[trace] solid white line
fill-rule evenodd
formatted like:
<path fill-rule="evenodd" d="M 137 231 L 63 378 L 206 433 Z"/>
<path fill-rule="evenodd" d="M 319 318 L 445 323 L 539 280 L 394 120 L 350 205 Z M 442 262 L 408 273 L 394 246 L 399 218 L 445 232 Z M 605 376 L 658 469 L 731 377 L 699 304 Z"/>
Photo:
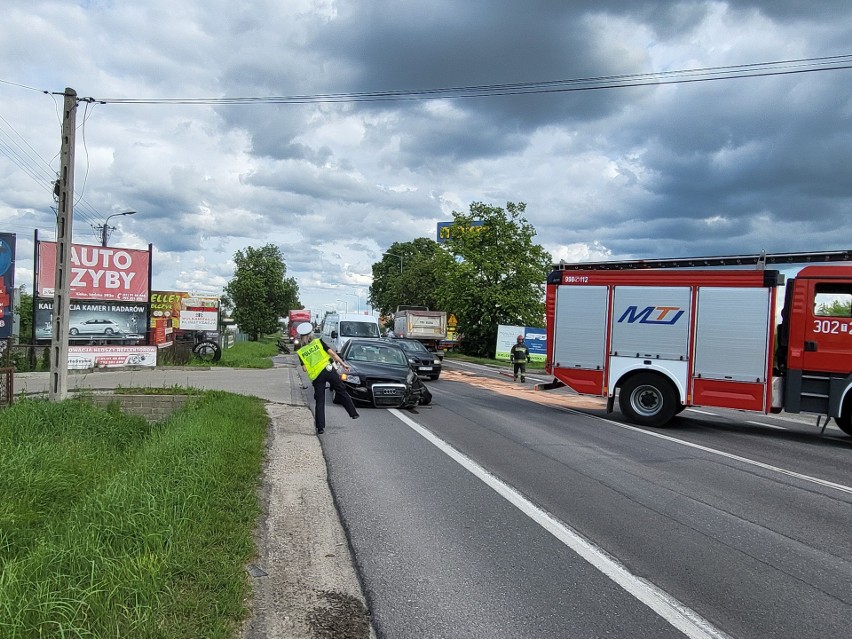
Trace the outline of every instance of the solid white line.
<path fill-rule="evenodd" d="M 631 573 L 616 559 L 546 511 L 533 504 L 517 491 L 449 444 L 396 409 L 391 408 L 390 412 L 424 438 L 479 479 L 540 526 L 635 598 L 647 606 L 671 625 L 691 639 L 729 639 L 729 635 L 716 628 L 701 616 L 650 582 Z"/>
<path fill-rule="evenodd" d="M 587 413 L 563 407 L 561 410 L 593 419 L 603 421 L 611 425 L 645 435 L 661 439 L 744 463 L 753 466 L 843 492 L 852 495 L 852 486 L 835 483 L 830 481 L 792 471 L 729 453 L 676 438 L 656 432 L 654 432 Z"/>
<path fill-rule="evenodd" d="M 745 424 L 746 423 L 750 424 L 769 428 L 773 429 L 784 430 L 788 428 L 780 426 L 756 421 L 746 420 Z"/>
<path fill-rule="evenodd" d="M 694 408 L 688 408 L 684 410 L 687 411 L 710 416 L 719 416 L 715 413 L 701 410 Z"/>

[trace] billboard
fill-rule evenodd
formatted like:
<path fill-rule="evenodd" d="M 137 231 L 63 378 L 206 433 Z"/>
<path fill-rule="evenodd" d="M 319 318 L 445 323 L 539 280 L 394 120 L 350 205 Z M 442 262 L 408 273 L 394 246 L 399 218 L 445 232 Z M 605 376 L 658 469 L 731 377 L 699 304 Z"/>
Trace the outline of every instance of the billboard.
<path fill-rule="evenodd" d="M 156 366 L 157 352 L 157 346 L 69 346 L 68 363 L 68 370 L 75 370 L 135 366 L 152 368 Z"/>
<path fill-rule="evenodd" d="M 180 315 L 183 299 L 189 297 L 189 292 L 167 291 L 151 291 L 150 300 L 150 308 L 151 312 L 150 325 L 152 329 L 153 343 L 161 347 L 170 346 L 173 342 L 174 330 L 180 329 Z"/>
<path fill-rule="evenodd" d="M 516 344 L 517 336 L 522 334 L 530 355 L 530 361 L 537 362 L 545 362 L 547 351 L 546 332 L 544 328 L 499 325 L 498 330 L 496 350 L 496 359 L 508 361 L 511 348 Z"/>
<path fill-rule="evenodd" d="M 145 341 L 147 329 L 147 305 L 129 302 L 81 301 L 72 301 L 69 306 L 70 319 L 68 329 L 68 338 L 70 344 L 93 341 L 120 343 L 140 343 Z M 52 339 L 52 319 L 53 299 L 36 298 L 35 303 L 35 339 L 40 342 Z"/>
<path fill-rule="evenodd" d="M 10 338 L 12 334 L 14 309 L 13 310 L 15 259 L 15 244 L 16 238 L 15 234 L 0 233 L 0 339 Z"/>
<path fill-rule="evenodd" d="M 186 297 L 181 301 L 180 320 L 180 330 L 187 330 L 210 331 L 214 332 L 218 330 L 219 306 L 219 297 Z"/>
<path fill-rule="evenodd" d="M 74 299 L 148 302 L 148 295 L 150 254 L 148 250 L 140 250 L 73 244 L 71 250 L 70 297 Z M 40 297 L 51 297 L 55 294 L 56 258 L 57 246 L 55 242 L 38 242 L 38 275 L 36 285 L 36 295 Z"/>
<path fill-rule="evenodd" d="M 441 222 L 437 223 L 437 237 L 436 241 L 439 243 L 446 243 L 447 240 L 456 235 L 474 231 L 481 231 L 484 227 L 484 221 L 475 220 L 471 222 L 469 226 L 459 226 L 454 222 Z"/>

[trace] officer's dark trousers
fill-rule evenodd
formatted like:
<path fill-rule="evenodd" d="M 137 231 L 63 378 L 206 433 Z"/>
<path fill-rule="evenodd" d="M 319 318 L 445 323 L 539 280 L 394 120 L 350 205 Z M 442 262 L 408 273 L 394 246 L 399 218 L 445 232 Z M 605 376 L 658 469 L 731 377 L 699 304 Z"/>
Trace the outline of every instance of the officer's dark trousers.
<path fill-rule="evenodd" d="M 315 408 L 315 423 L 317 431 L 322 431 L 325 427 L 325 413 L 326 383 L 328 382 L 332 390 L 337 392 L 340 400 L 350 416 L 354 418 L 359 415 L 356 408 L 344 385 L 336 371 L 324 369 L 312 383 L 314 388 Z"/>
<path fill-rule="evenodd" d="M 525 363 L 519 362 L 515 362 L 513 366 L 514 370 L 514 378 L 517 379 L 520 372 L 521 377 L 525 377 L 526 369 Z"/>

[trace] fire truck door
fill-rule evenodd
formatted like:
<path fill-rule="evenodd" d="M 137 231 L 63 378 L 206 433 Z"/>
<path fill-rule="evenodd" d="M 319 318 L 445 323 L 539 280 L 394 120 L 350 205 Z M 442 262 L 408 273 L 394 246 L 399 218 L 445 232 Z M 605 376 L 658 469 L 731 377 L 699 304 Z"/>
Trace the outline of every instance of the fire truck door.
<path fill-rule="evenodd" d="M 804 371 L 821 372 L 849 373 L 852 368 L 849 357 L 852 352 L 852 282 L 833 282 L 811 282 L 810 292 L 812 304 L 808 310 L 812 314 L 805 324 L 805 329 L 802 358 Z"/>

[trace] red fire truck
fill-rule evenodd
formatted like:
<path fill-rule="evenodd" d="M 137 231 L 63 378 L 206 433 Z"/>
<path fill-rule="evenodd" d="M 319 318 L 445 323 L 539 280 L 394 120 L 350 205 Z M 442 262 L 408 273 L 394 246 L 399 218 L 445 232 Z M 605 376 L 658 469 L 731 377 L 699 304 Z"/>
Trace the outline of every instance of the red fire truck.
<path fill-rule="evenodd" d="M 288 321 L 289 337 L 292 342 L 295 342 L 298 336 L 296 330 L 299 324 L 306 322 L 311 322 L 312 317 L 311 315 L 311 311 L 306 309 L 289 310 Z"/>
<path fill-rule="evenodd" d="M 664 425 L 688 406 L 720 407 L 770 413 L 783 411 L 832 417 L 842 430 L 852 436 L 852 276 L 852 251 L 821 252 L 567 264 L 556 264 L 547 281 L 547 370 L 555 380 L 536 386 L 540 391 L 566 386 L 580 393 L 605 397 L 611 413 L 617 395 L 621 411 L 631 422 L 654 427 Z M 769 264 L 804 265 L 787 284 L 782 303 L 777 299 L 786 277 L 780 271 L 766 268 Z"/>

